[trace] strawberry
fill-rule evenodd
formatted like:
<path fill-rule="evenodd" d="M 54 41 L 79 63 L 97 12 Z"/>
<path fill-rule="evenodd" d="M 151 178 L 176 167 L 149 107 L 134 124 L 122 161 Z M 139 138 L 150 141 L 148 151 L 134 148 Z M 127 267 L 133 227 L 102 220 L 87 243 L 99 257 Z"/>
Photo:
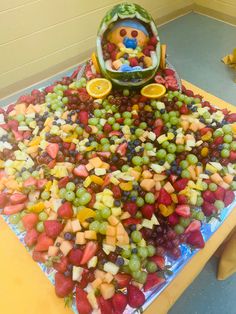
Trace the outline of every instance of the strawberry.
<path fill-rule="evenodd" d="M 18 131 L 19 122 L 16 120 L 9 120 L 7 124 L 9 128 L 10 129 L 16 131 Z"/>
<path fill-rule="evenodd" d="M 223 143 L 224 141 L 224 140 L 223 136 L 222 136 L 215 138 L 213 142 L 217 147 L 218 145 Z"/>
<path fill-rule="evenodd" d="M 202 198 L 203 196 L 204 201 L 206 201 L 210 203 L 214 203 L 215 201 L 215 196 L 213 192 L 208 190 L 204 191 L 202 194 Z"/>
<path fill-rule="evenodd" d="M 80 314 L 91 314 L 93 310 L 87 298 L 87 292 L 84 291 L 84 290 L 77 286 L 76 289 L 76 303 L 77 309 L 79 313 Z"/>
<path fill-rule="evenodd" d="M 44 234 L 41 234 L 38 239 L 37 243 L 35 247 L 35 251 L 39 251 L 40 252 L 44 251 L 48 251 L 48 249 L 51 245 L 52 247 L 54 242 L 55 241 Z"/>
<path fill-rule="evenodd" d="M 133 218 L 136 215 L 138 208 L 135 202 L 128 201 L 130 202 L 126 202 L 123 206 L 123 210 L 129 212 L 129 213 Z"/>
<path fill-rule="evenodd" d="M 35 178 L 31 177 L 28 178 L 28 179 L 24 181 L 23 186 L 27 188 L 30 187 L 35 187 L 37 183 L 37 180 Z"/>
<path fill-rule="evenodd" d="M 189 97 L 193 97 L 194 95 L 193 91 L 189 90 L 185 90 L 185 94 Z"/>
<path fill-rule="evenodd" d="M 155 127 L 153 130 L 154 134 L 155 132 L 156 137 L 160 137 L 159 136 L 161 133 L 163 128 L 164 127 L 160 125 L 160 126 Z"/>
<path fill-rule="evenodd" d="M 231 162 L 235 162 L 236 160 L 236 152 L 235 151 L 231 151 L 230 154 L 229 159 Z"/>
<path fill-rule="evenodd" d="M 158 201 L 159 204 L 167 205 L 165 206 L 171 205 L 172 201 L 172 199 L 168 192 L 163 188 L 161 188 L 159 192 Z"/>
<path fill-rule="evenodd" d="M 28 198 L 27 195 L 25 195 L 21 193 L 15 193 L 11 195 L 10 198 L 10 203 L 13 205 L 20 204 L 24 203 L 27 199 Z"/>
<path fill-rule="evenodd" d="M 130 66 L 133 67 L 138 66 L 138 62 L 137 58 L 133 57 L 134 58 L 129 58 Z"/>
<path fill-rule="evenodd" d="M 150 204 L 145 204 L 141 209 L 141 211 L 143 215 L 146 219 L 151 219 L 153 214 L 154 214 L 155 208 L 155 206 Z"/>
<path fill-rule="evenodd" d="M 49 169 L 53 169 L 55 167 L 56 163 L 56 159 L 54 159 L 50 161 L 47 165 L 47 166 Z"/>
<path fill-rule="evenodd" d="M 74 249 L 74 248 L 69 252 L 68 257 L 70 263 L 75 266 L 79 266 L 80 264 L 81 259 L 83 255 L 83 253 L 81 249 Z"/>
<path fill-rule="evenodd" d="M 101 311 L 101 314 L 113 314 L 112 303 L 111 299 L 107 300 L 106 300 L 101 296 L 100 295 L 97 299 L 98 301 L 99 307 Z"/>
<path fill-rule="evenodd" d="M 88 125 L 88 121 L 89 115 L 87 111 L 82 110 L 82 112 L 81 110 L 78 114 L 78 118 L 81 124 Z"/>
<path fill-rule="evenodd" d="M 188 237 L 187 238 L 187 242 L 188 244 L 197 248 L 202 248 L 206 245 L 205 244 L 202 234 L 199 230 L 195 230 L 195 231 L 189 233 Z"/>
<path fill-rule="evenodd" d="M 51 85 L 49 86 L 48 86 L 43 90 L 47 93 L 53 93 L 54 91 L 54 89 L 55 85 Z"/>
<path fill-rule="evenodd" d="M 55 239 L 60 234 L 63 229 L 64 226 L 57 220 L 48 220 L 44 221 L 44 227 L 46 235 L 51 238 Z"/>
<path fill-rule="evenodd" d="M 179 223 L 179 216 L 175 213 L 174 213 L 169 216 L 168 217 L 168 223 L 172 226 L 174 226 Z"/>
<path fill-rule="evenodd" d="M 114 198 L 116 199 L 120 199 L 121 197 L 122 196 L 120 187 L 117 185 L 113 185 L 111 190 L 112 190 Z"/>
<path fill-rule="evenodd" d="M 141 219 L 137 218 L 129 218 L 124 220 L 121 222 L 125 225 L 123 226 L 136 225 L 141 223 Z"/>
<path fill-rule="evenodd" d="M 108 42 L 107 45 L 107 47 L 106 48 L 109 53 L 110 53 L 116 49 L 116 45 L 115 45 L 112 43 Z"/>
<path fill-rule="evenodd" d="M 187 205 L 181 204 L 183 205 L 177 205 L 175 209 L 175 211 L 179 216 L 186 217 L 184 218 L 190 217 L 190 207 Z"/>
<path fill-rule="evenodd" d="M 8 124 L 4 123 L 5 124 L 0 124 L 0 127 L 7 131 L 9 131 L 9 127 Z"/>
<path fill-rule="evenodd" d="M 47 253 L 43 252 L 39 252 L 34 250 L 32 253 L 32 257 L 35 262 L 45 263 L 45 262 L 47 259 Z"/>
<path fill-rule="evenodd" d="M 25 204 L 16 204 L 18 205 L 13 205 L 5 206 L 3 210 L 3 214 L 8 215 L 16 214 L 17 213 L 21 211 L 25 208 Z"/>
<path fill-rule="evenodd" d="M 30 247 L 36 244 L 39 234 L 35 229 L 31 229 L 27 231 L 25 236 L 24 239 L 25 244 Z"/>
<path fill-rule="evenodd" d="M 173 184 L 177 179 L 178 178 L 177 175 L 171 174 L 170 174 L 169 178 L 171 183 Z"/>
<path fill-rule="evenodd" d="M 185 178 L 182 178 L 178 180 L 173 183 L 173 186 L 175 190 L 179 192 L 180 191 L 184 189 L 185 189 L 186 185 L 187 186 L 189 179 Z"/>
<path fill-rule="evenodd" d="M 158 42 L 157 38 L 154 36 L 152 36 L 149 40 L 149 42 L 148 42 L 150 45 L 155 46 Z"/>
<path fill-rule="evenodd" d="M 76 169 L 75 167 L 73 171 L 74 175 L 81 177 L 85 177 L 86 178 L 89 174 L 85 166 L 84 165 L 80 165 L 76 167 Z"/>
<path fill-rule="evenodd" d="M 39 218 L 38 220 L 38 215 L 35 213 L 29 213 L 22 217 L 22 221 L 23 225 L 26 230 L 29 230 L 34 228 L 38 222 Z"/>
<path fill-rule="evenodd" d="M 148 48 L 144 48 L 143 51 L 142 51 L 145 56 L 149 56 L 150 58 L 150 52 Z"/>
<path fill-rule="evenodd" d="M 217 209 L 213 204 L 206 201 L 204 201 L 202 207 L 203 212 L 205 215 L 206 216 L 210 216 L 218 211 L 217 210 Z"/>
<path fill-rule="evenodd" d="M 63 298 L 67 296 L 73 291 L 74 287 L 74 283 L 70 277 L 66 277 L 64 274 L 57 272 L 55 275 L 55 290 L 56 294 L 58 297 Z M 82 314 L 81 311 L 80 314 Z"/>
<path fill-rule="evenodd" d="M 184 104 L 179 108 L 179 112 L 184 115 L 188 114 L 189 112 L 188 108 L 187 108 L 186 104 Z"/>
<path fill-rule="evenodd" d="M 102 157 L 109 158 L 111 156 L 111 152 L 97 152 L 97 155 Z"/>
<path fill-rule="evenodd" d="M 201 222 L 198 220 L 193 220 L 186 229 L 185 232 L 186 233 L 192 232 L 196 230 L 200 230 L 201 226 Z"/>
<path fill-rule="evenodd" d="M 87 287 L 88 283 L 93 281 L 94 279 L 95 281 L 95 277 L 94 272 L 89 271 L 91 272 L 89 272 L 87 269 L 83 269 L 83 271 L 82 275 L 81 280 L 77 283 L 80 288 L 83 289 L 86 287 Z"/>
<path fill-rule="evenodd" d="M 14 135 L 16 142 L 22 141 L 23 139 L 23 132 L 19 131 L 14 131 L 16 130 L 12 129 L 12 132 Z"/>
<path fill-rule="evenodd" d="M 125 142 L 121 144 L 117 147 L 116 153 L 117 153 L 122 156 L 125 156 L 126 155 L 126 151 L 128 146 L 127 142 Z"/>
<path fill-rule="evenodd" d="M 112 301 L 113 309 L 116 311 L 118 311 L 118 313 L 122 314 L 124 311 L 128 303 L 127 297 L 128 296 L 120 292 L 119 292 L 117 293 L 112 297 Z"/>
<path fill-rule="evenodd" d="M 203 127 L 205 128 L 201 128 L 200 131 L 200 135 L 202 136 L 208 132 L 212 132 L 212 129 L 208 127 Z"/>
<path fill-rule="evenodd" d="M 156 264 L 161 270 L 164 270 L 165 266 L 165 258 L 162 256 L 156 255 L 151 257 L 150 256 L 150 260 Z"/>
<path fill-rule="evenodd" d="M 12 111 L 14 110 L 15 106 L 14 102 L 13 104 L 8 105 L 7 109 L 6 110 L 6 114 L 8 114 Z"/>
<path fill-rule="evenodd" d="M 226 120 L 229 122 L 227 123 L 232 123 L 236 122 L 236 113 L 233 113 L 229 114 L 226 118 Z"/>
<path fill-rule="evenodd" d="M 59 217 L 63 218 L 64 219 L 68 219 L 72 218 L 74 214 L 73 209 L 71 203 L 67 202 L 64 203 L 59 207 L 57 212 Z"/>
<path fill-rule="evenodd" d="M 115 275 L 114 278 L 117 284 L 118 288 L 122 289 L 123 288 L 127 287 L 130 282 L 132 278 L 131 276 L 132 275 L 119 273 Z"/>
<path fill-rule="evenodd" d="M 84 250 L 82 258 L 80 264 L 83 265 L 87 263 L 96 253 L 98 248 L 98 244 L 96 242 L 90 241 L 86 244 L 86 246 Z"/>
<path fill-rule="evenodd" d="M 178 201 L 178 203 L 181 204 L 187 204 L 188 202 L 188 200 L 186 196 L 184 195 L 179 194 L 177 195 Z"/>
<path fill-rule="evenodd" d="M 47 147 L 46 146 L 46 151 L 51 158 L 54 159 L 56 158 L 59 151 L 59 147 L 58 143 L 49 143 Z"/>
<path fill-rule="evenodd" d="M 143 292 L 135 286 L 131 285 L 128 285 L 127 290 L 128 300 L 128 304 L 133 308 L 138 308 L 142 306 L 144 304 L 145 300 L 145 296 Z"/>
<path fill-rule="evenodd" d="M 231 190 L 226 190 L 225 193 L 224 202 L 225 206 L 227 206 L 231 204 L 234 200 L 235 199 L 235 195 L 233 191 Z"/>
<path fill-rule="evenodd" d="M 42 190 L 45 186 L 48 181 L 47 179 L 38 179 L 37 182 L 37 189 Z"/>
<path fill-rule="evenodd" d="M 30 131 L 24 131 L 23 134 L 23 139 L 29 139 L 32 134 L 32 132 Z"/>
<path fill-rule="evenodd" d="M 8 202 L 8 195 L 6 193 L 2 192 L 0 195 L 0 206 L 1 208 L 5 206 Z"/>
<path fill-rule="evenodd" d="M 144 290 L 145 292 L 163 283 L 164 281 L 165 283 L 165 279 L 162 277 L 158 277 L 156 273 L 151 273 L 147 275 L 147 279 L 145 284 L 144 285 Z"/>
<path fill-rule="evenodd" d="M 175 75 L 175 71 L 171 69 L 165 68 L 163 71 L 165 76 L 171 76 Z"/>
<path fill-rule="evenodd" d="M 106 123 L 103 127 L 103 131 L 106 133 L 108 133 L 112 131 L 112 126 L 110 124 Z"/>
<path fill-rule="evenodd" d="M 59 262 L 54 262 L 53 264 L 53 268 L 59 272 L 63 273 L 67 271 L 68 263 L 68 257 L 64 256 L 62 256 Z"/>
<path fill-rule="evenodd" d="M 218 186 L 216 191 L 214 193 L 215 198 L 218 200 L 219 200 L 223 201 L 225 196 L 225 191 L 226 193 L 225 189 L 219 186 Z"/>

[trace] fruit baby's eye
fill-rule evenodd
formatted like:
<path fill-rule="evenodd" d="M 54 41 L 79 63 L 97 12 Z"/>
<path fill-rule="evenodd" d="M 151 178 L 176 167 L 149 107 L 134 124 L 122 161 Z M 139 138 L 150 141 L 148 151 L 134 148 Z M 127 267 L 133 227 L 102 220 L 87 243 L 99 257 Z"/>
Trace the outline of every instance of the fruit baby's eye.
<path fill-rule="evenodd" d="M 123 38 L 127 33 L 125 29 L 121 29 L 120 32 L 120 34 Z"/>
<path fill-rule="evenodd" d="M 131 36 L 134 38 L 138 36 L 138 31 L 134 30 L 131 32 Z"/>

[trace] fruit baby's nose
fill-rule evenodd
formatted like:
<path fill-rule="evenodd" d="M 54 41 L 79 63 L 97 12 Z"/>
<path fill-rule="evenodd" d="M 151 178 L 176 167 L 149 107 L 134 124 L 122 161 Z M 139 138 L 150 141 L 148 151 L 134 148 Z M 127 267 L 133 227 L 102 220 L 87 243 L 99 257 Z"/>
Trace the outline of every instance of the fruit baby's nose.
<path fill-rule="evenodd" d="M 125 37 L 123 40 L 123 44 L 124 44 L 126 48 L 130 48 L 135 49 L 137 46 L 137 40 L 134 38 Z"/>

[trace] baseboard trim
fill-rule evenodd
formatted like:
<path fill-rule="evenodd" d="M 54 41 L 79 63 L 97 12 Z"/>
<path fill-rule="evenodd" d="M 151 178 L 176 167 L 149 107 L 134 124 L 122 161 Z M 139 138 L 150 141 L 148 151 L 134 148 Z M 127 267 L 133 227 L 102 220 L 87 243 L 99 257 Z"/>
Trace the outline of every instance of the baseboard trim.
<path fill-rule="evenodd" d="M 171 13 L 156 19 L 156 21 L 155 21 L 158 27 L 159 27 L 165 24 L 170 22 L 171 21 L 181 17 L 193 11 L 194 7 L 194 5 L 190 5 L 183 8 L 176 10 L 173 12 L 171 12 Z"/>

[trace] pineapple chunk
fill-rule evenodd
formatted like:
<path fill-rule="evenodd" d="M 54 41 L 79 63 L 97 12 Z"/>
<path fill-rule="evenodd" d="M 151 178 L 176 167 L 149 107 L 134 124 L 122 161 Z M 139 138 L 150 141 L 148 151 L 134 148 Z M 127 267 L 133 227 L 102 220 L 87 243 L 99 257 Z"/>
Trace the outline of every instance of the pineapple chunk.
<path fill-rule="evenodd" d="M 72 220 L 68 220 L 63 230 L 63 233 L 69 232 L 73 232 L 71 221 Z"/>
<path fill-rule="evenodd" d="M 116 275 L 118 273 L 119 269 L 119 267 L 113 263 L 112 262 L 108 262 L 104 264 L 104 271 L 106 271 L 108 273 L 113 274 L 111 275 Z"/>
<path fill-rule="evenodd" d="M 96 269 L 95 272 L 95 277 L 96 279 L 99 278 L 103 281 L 103 280 L 105 276 L 105 272 L 98 269 Z"/>
<path fill-rule="evenodd" d="M 112 236 L 106 236 L 106 244 L 113 246 L 115 246 L 116 242 L 116 238 Z"/>
<path fill-rule="evenodd" d="M 75 219 L 76 220 L 72 220 L 71 223 L 72 228 L 73 232 L 76 232 L 81 230 L 82 229 L 80 224 L 79 220 Z"/>
<path fill-rule="evenodd" d="M 153 179 L 143 179 L 140 184 L 141 187 L 146 191 L 151 191 L 151 190 L 155 185 L 155 180 Z"/>
<path fill-rule="evenodd" d="M 103 244 L 103 250 L 108 256 L 110 252 L 115 252 L 116 248 L 115 246 L 104 243 Z"/>
<path fill-rule="evenodd" d="M 85 244 L 86 242 L 85 236 L 84 232 L 77 232 L 76 235 L 76 239 L 75 243 L 81 245 Z"/>
<path fill-rule="evenodd" d="M 85 239 L 94 240 L 98 239 L 97 238 L 97 235 L 95 231 L 93 230 L 86 230 L 84 233 Z"/>
<path fill-rule="evenodd" d="M 73 247 L 74 246 L 70 243 L 72 242 L 67 241 L 63 241 L 60 247 L 60 249 L 64 256 L 67 256 L 69 252 L 70 252 Z"/>
<path fill-rule="evenodd" d="M 112 196 L 108 195 L 104 195 L 102 199 L 104 205 L 110 208 L 112 208 L 114 203 L 114 198 Z"/>
<path fill-rule="evenodd" d="M 109 283 L 113 280 L 113 275 L 110 273 L 106 273 L 106 274 L 103 279 L 104 282 Z"/>
<path fill-rule="evenodd" d="M 103 283 L 100 286 L 100 291 L 102 295 L 105 300 L 112 298 L 112 296 L 113 296 L 115 292 L 115 288 L 113 284 Z"/>
<path fill-rule="evenodd" d="M 120 216 L 122 212 L 121 207 L 113 207 L 112 209 L 111 207 L 112 214 L 115 216 Z"/>
<path fill-rule="evenodd" d="M 72 277 L 73 281 L 80 281 L 82 276 L 83 270 L 83 268 L 81 267 L 73 266 Z"/>
<path fill-rule="evenodd" d="M 96 267 L 98 260 L 97 256 L 95 256 L 91 258 L 88 263 L 88 268 L 91 268 Z"/>
<path fill-rule="evenodd" d="M 103 161 L 98 157 L 94 157 L 93 159 L 92 157 L 89 161 L 90 164 L 94 166 L 94 168 L 98 168 L 102 165 Z"/>
<path fill-rule="evenodd" d="M 128 212 L 124 212 L 120 217 L 121 220 L 127 219 L 131 217 L 131 216 Z"/>
<path fill-rule="evenodd" d="M 93 288 L 93 289 L 97 289 L 102 283 L 104 281 L 99 277 L 97 277 L 91 284 Z"/>
<path fill-rule="evenodd" d="M 57 255 L 59 251 L 59 247 L 54 246 L 50 246 L 48 250 L 48 256 L 56 256 Z"/>

